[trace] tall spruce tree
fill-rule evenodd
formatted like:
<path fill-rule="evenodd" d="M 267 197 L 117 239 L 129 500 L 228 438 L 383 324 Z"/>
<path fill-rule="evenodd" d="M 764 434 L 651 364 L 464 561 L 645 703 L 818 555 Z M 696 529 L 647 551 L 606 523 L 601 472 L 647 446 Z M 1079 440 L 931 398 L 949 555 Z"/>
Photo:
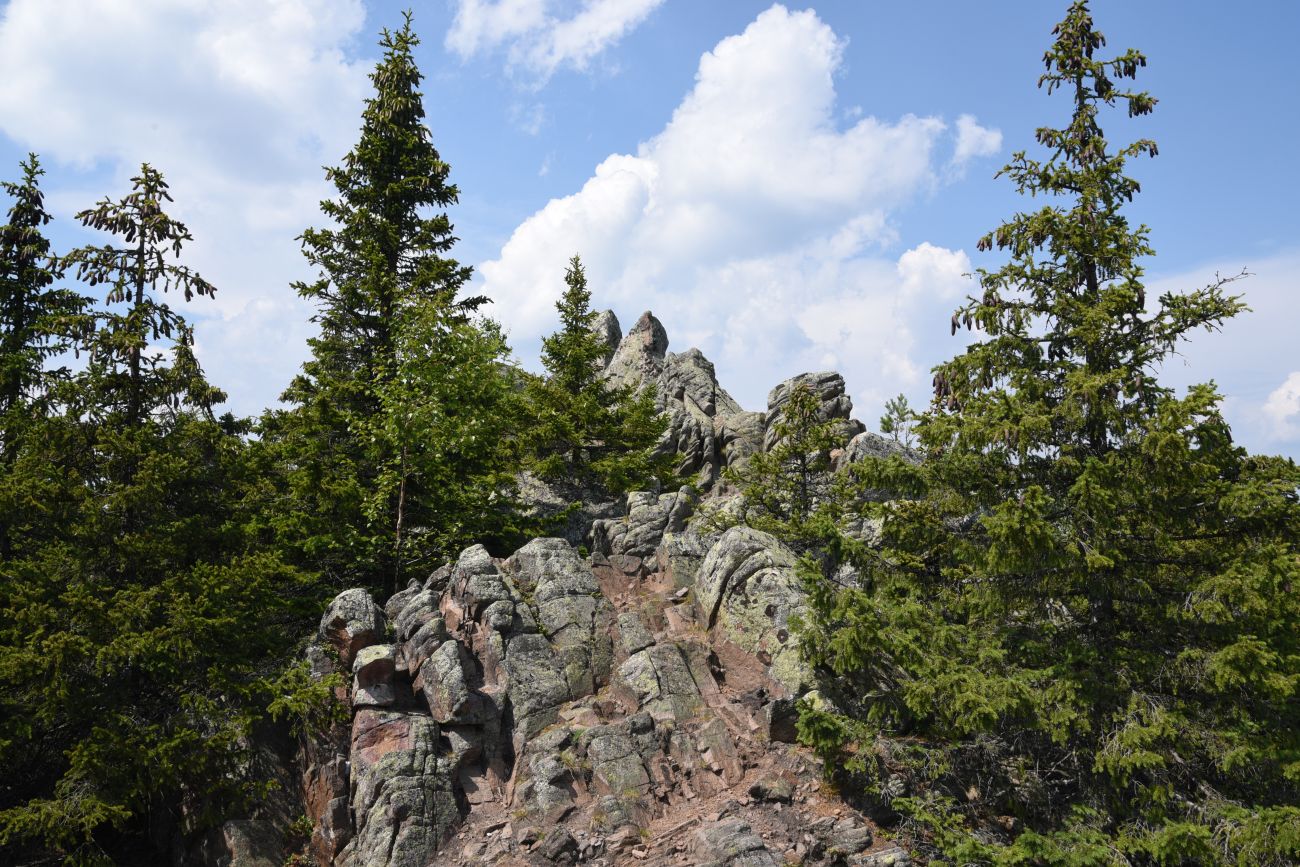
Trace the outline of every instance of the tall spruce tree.
<path fill-rule="evenodd" d="M 531 381 L 528 391 L 534 425 L 529 435 L 535 470 L 543 478 L 583 485 L 598 485 L 610 493 L 621 493 L 647 484 L 668 481 L 671 476 L 671 454 L 660 454 L 655 447 L 667 427 L 667 419 L 656 409 L 654 388 L 613 387 L 602 377 L 602 362 L 607 349 L 593 328 L 598 314 L 590 308 L 591 295 L 579 256 L 573 256 L 565 272 L 566 290 L 556 304 L 561 320 L 560 330 L 543 339 L 542 360 L 547 376 Z"/>
<path fill-rule="evenodd" d="M 9 466 L 15 457 L 18 437 L 31 413 L 48 398 L 51 386 L 68 375 L 66 365 L 49 371 L 46 363 L 71 349 L 73 337 L 86 327 L 85 312 L 90 300 L 73 291 L 53 286 L 60 276 L 43 229 L 52 220 L 45 207 L 39 180 L 44 173 L 34 153 L 20 164 L 21 181 L 0 184 L 12 200 L 6 223 L 0 227 L 0 465 Z"/>
<path fill-rule="evenodd" d="M 388 439 L 370 437 L 399 366 L 400 329 L 405 312 L 429 304 L 465 318 L 487 300 L 483 297 L 457 297 L 472 271 L 447 256 L 456 239 L 446 212 L 428 213 L 456 202 L 458 189 L 448 182 L 449 168 L 431 143 L 413 50 L 418 43 L 408 12 L 400 30 L 382 34 L 384 54 L 371 77 L 375 91 L 365 104 L 360 140 L 339 166 L 326 171 L 338 197 L 322 202 L 322 211 L 334 226 L 307 230 L 301 237 L 304 254 L 321 275 L 315 282 L 296 284 L 299 294 L 317 304 L 320 334 L 309 342 L 313 355 L 282 397 L 294 408 L 267 416 L 262 432 L 278 449 L 273 459 L 287 479 L 289 506 L 276 517 L 276 531 L 303 565 L 322 573 L 331 587 L 360 584 L 392 589 L 403 526 L 410 526 L 404 511 L 412 500 L 394 489 L 381 509 L 371 499 L 381 473 L 393 463 L 396 446 Z"/>
<path fill-rule="evenodd" d="M 815 602 L 803 639 L 812 661 L 831 674 L 837 707 L 804 708 L 801 734 L 840 767 L 842 783 L 911 817 L 914 846 L 935 864 L 1294 864 L 1300 857 L 1300 674 L 1300 472 L 1291 461 L 1249 455 L 1234 444 L 1213 385 L 1196 385 L 1180 396 L 1158 382 L 1159 365 L 1194 331 L 1215 328 L 1244 308 L 1222 280 L 1186 294 L 1167 293 L 1148 306 L 1141 261 L 1152 254 L 1145 227 L 1132 227 L 1122 210 L 1139 190 L 1125 170 L 1132 157 L 1157 154 L 1149 139 L 1112 149 L 1099 124 L 1112 106 L 1139 118 L 1155 108 L 1153 97 L 1121 86 L 1147 63 L 1137 50 L 1106 58 L 1086 2 L 1075 2 L 1056 30 L 1039 86 L 1066 93 L 1074 108 L 1066 126 L 1037 131 L 1046 158 L 1017 153 L 1003 171 L 1021 192 L 1054 199 L 1034 212 L 1018 214 L 981 240 L 980 248 L 1008 250 L 1006 266 L 977 272 L 981 292 L 953 316 L 952 327 L 977 327 L 985 337 L 935 370 L 935 399 L 915 425 L 925 461 L 866 460 L 856 469 L 863 487 L 894 492 L 892 503 L 864 503 L 863 514 L 881 522 L 878 546 L 828 530 L 829 559 L 806 567 Z M 827 576 L 846 558 L 860 578 L 846 587 Z"/>

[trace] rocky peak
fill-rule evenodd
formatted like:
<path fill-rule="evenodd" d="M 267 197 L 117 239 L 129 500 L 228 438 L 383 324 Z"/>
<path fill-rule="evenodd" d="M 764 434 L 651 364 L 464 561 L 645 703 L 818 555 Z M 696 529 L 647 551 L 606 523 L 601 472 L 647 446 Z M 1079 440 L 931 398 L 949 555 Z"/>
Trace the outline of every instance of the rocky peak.
<path fill-rule="evenodd" d="M 606 369 L 606 375 L 610 381 L 619 386 L 631 386 L 639 388 L 654 381 L 662 371 L 668 344 L 668 336 L 662 324 L 650 311 L 645 311 L 640 317 L 629 332 L 623 337 Z"/>
<path fill-rule="evenodd" d="M 592 328 L 606 348 L 606 352 L 601 362 L 603 366 L 608 366 L 622 339 L 622 333 L 619 321 L 612 310 L 605 310 L 598 314 Z"/>
<path fill-rule="evenodd" d="M 653 387 L 672 424 L 660 447 L 679 455 L 679 472 L 697 472 L 705 487 L 629 494 L 623 503 L 593 506 L 568 538 L 538 538 L 500 559 L 479 545 L 379 604 L 361 589 L 346 590 L 328 606 L 311 656 L 317 677 L 334 665 L 350 682 L 338 694 L 350 711 L 350 723 L 305 739 L 300 755 L 303 807 L 314 828 L 308 855 L 319 867 L 424 867 L 428 865 L 646 864 L 651 865 L 905 865 L 906 853 L 875 841 L 871 823 L 822 787 L 819 761 L 795 743 L 796 700 L 821 701 L 790 623 L 808 604 L 792 552 L 770 534 L 739 526 L 720 533 L 690 519 L 701 506 L 726 509 L 728 491 L 710 486 L 718 470 L 766 448 L 794 388 L 805 383 L 819 396 L 821 416 L 858 433 L 842 377 L 831 372 L 803 374 L 773 388 L 766 413 L 746 412 L 718 383 L 713 365 L 696 349 L 672 354 L 662 324 L 648 311 L 621 340 L 617 317 L 606 311 L 596 325 L 611 351 L 605 374 L 614 382 Z M 842 463 L 891 448 L 876 435 L 861 434 L 837 457 Z M 255 829 L 231 824 L 219 842 L 255 840 Z"/>

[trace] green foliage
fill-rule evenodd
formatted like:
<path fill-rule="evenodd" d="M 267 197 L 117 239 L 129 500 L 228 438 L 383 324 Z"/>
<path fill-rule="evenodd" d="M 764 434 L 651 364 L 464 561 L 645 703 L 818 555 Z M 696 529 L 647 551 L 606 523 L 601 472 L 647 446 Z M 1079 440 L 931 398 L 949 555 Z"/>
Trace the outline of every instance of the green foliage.
<path fill-rule="evenodd" d="M 166 261 L 190 234 L 161 210 L 168 190 L 161 176 L 146 165 L 127 198 L 81 214 L 83 223 L 120 234 L 131 247 L 83 247 L 62 259 L 90 282 L 109 285 L 109 309 L 77 345 L 88 356 L 84 370 L 50 379 L 41 413 L 28 416 L 0 478 L 0 506 L 10 518 L 5 556 L 0 561 L 0 767 L 0 850 L 6 859 L 61 858 L 75 864 L 153 857 L 136 851 L 149 827 L 166 836 L 195 831 L 264 791 L 248 767 L 249 733 L 279 689 L 277 671 L 303 625 L 298 574 L 248 538 L 244 493 L 250 481 L 238 422 L 212 419 L 211 407 L 221 393 L 207 384 L 190 351 L 189 328 L 181 317 L 152 296 L 159 287 L 211 296 L 213 288 L 190 270 Z M 168 337 L 172 338 L 172 363 L 147 348 Z"/>
<path fill-rule="evenodd" d="M 895 800 L 922 855 L 953 864 L 1294 864 L 1300 775 L 1300 604 L 1300 472 L 1291 461 L 1249 455 L 1234 445 L 1213 385 L 1195 386 L 1179 397 L 1155 379 L 1159 366 L 1191 332 L 1214 328 L 1244 308 L 1222 279 L 1189 294 L 1165 294 L 1148 310 L 1140 260 L 1151 254 L 1145 227 L 1131 227 L 1121 210 L 1139 188 L 1124 172 L 1129 159 L 1157 152 L 1147 139 L 1111 151 L 1098 121 L 1114 105 L 1136 118 L 1153 110 L 1154 98 L 1119 86 L 1146 63 L 1136 50 L 1105 60 L 1086 3 L 1076 2 L 1056 31 L 1040 84 L 1074 100 L 1069 125 L 1037 131 L 1047 159 L 1016 153 L 1004 171 L 1020 191 L 1053 199 L 1036 211 L 1015 216 L 980 242 L 1009 252 L 1006 266 L 978 272 L 980 293 L 954 314 L 952 325 L 978 328 L 986 337 L 935 370 L 935 401 L 915 422 L 924 463 L 869 458 L 852 468 L 860 517 L 881 527 L 876 545 L 840 526 L 806 568 L 814 601 L 802 644 L 830 680 L 836 707 L 805 710 L 801 731 L 869 797 L 878 798 L 885 777 L 906 779 L 909 795 Z M 913 749 L 880 754 L 881 739 L 910 743 Z M 857 573 L 854 582 L 831 581 L 845 563 Z"/>
<path fill-rule="evenodd" d="M 880 432 L 889 436 L 896 443 L 906 448 L 911 448 L 917 443 L 912 428 L 915 422 L 915 415 L 905 395 L 901 394 L 886 401 L 885 408 L 886 412 L 879 421 Z"/>
<path fill-rule="evenodd" d="M 543 478 L 583 485 L 596 484 L 613 494 L 671 480 L 671 457 L 655 447 L 667 427 L 667 420 L 656 407 L 654 388 L 613 387 L 605 381 L 600 367 L 607 348 L 593 329 L 598 314 L 591 309 L 585 273 L 578 255 L 573 257 L 566 272 L 566 290 L 556 305 L 561 317 L 561 329 L 543 340 L 542 361 L 548 375 L 529 382 L 527 394 L 534 422 L 529 436 L 534 470 Z"/>
<path fill-rule="evenodd" d="M 425 575 L 435 563 L 450 559 L 476 541 L 496 550 L 513 549 L 531 527 L 522 517 L 523 510 L 516 500 L 515 477 L 521 461 L 518 433 L 525 424 L 525 408 L 500 326 L 488 319 L 471 320 L 439 305 L 424 305 L 406 311 L 399 338 L 397 375 L 380 387 L 381 412 L 372 419 L 371 439 L 389 444 L 389 459 L 382 467 L 363 508 L 374 523 L 382 523 L 393 500 L 399 504 L 393 556 L 399 575 Z"/>
<path fill-rule="evenodd" d="M 44 412 L 52 387 L 69 376 L 66 366 L 48 370 L 45 364 L 70 350 L 74 336 L 86 326 L 85 312 L 89 299 L 63 288 L 53 287 L 60 275 L 42 231 L 52 218 L 46 211 L 38 180 L 44 173 L 34 153 L 21 163 L 22 181 L 0 184 L 12 201 L 5 224 L 0 227 L 0 462 L 8 467 L 16 456 L 17 442 L 26 423 Z"/>
<path fill-rule="evenodd" d="M 79 213 L 76 218 L 86 227 L 120 237 L 125 246 L 102 245 L 78 247 L 59 260 L 59 268 L 73 271 L 90 286 L 108 285 L 107 305 L 127 305 L 124 313 L 111 308 L 100 314 L 101 321 L 89 339 L 88 376 L 95 399 L 79 410 L 132 427 L 142 423 L 146 414 L 156 408 L 177 409 L 185 405 L 210 414 L 211 405 L 224 401 L 224 395 L 207 384 L 192 353 L 192 334 L 181 316 L 156 298 L 157 291 L 180 290 L 188 303 L 195 295 L 212 297 L 216 289 L 188 267 L 167 262 L 168 256 L 179 256 L 184 243 L 193 239 L 186 227 L 163 212 L 163 203 L 171 201 L 168 185 L 160 173 L 146 163 L 132 180 L 132 191 L 120 201 L 101 200 L 94 208 Z M 173 341 L 173 364 L 163 364 L 163 354 L 148 352 L 160 339 Z"/>
<path fill-rule="evenodd" d="M 265 468 L 280 484 L 269 494 L 268 529 L 295 562 L 322 575 L 326 588 L 361 585 L 391 592 L 407 570 L 475 530 L 477 518 L 467 518 L 463 526 L 435 526 L 435 522 L 461 520 L 446 509 L 459 494 L 423 503 L 419 497 L 445 497 L 430 485 L 438 475 L 430 464 L 419 471 L 411 466 L 410 438 L 418 431 L 452 437 L 448 442 L 425 441 L 419 450 L 446 469 L 449 456 L 464 453 L 459 431 L 432 417 L 471 419 L 473 394 L 500 391 L 500 383 L 472 382 L 436 369 L 456 362 L 458 352 L 476 357 L 467 369 L 484 378 L 500 378 L 505 371 L 484 363 L 482 353 L 499 336 L 491 327 L 481 333 L 453 327 L 487 299 L 457 297 L 471 271 L 447 256 L 455 240 L 447 213 L 427 213 L 455 203 L 458 189 L 448 182 L 449 168 L 430 141 L 413 50 L 418 43 L 408 16 L 401 30 L 382 34 L 383 56 L 371 77 L 376 92 L 365 104 L 360 140 L 339 166 L 326 170 L 338 196 L 321 204 L 333 228 L 306 230 L 301 239 L 308 262 L 321 270 L 318 281 L 296 285 L 299 294 L 318 304 L 319 335 L 310 341 L 312 356 L 283 396 L 292 409 L 267 414 L 262 423 Z M 470 465 L 447 476 L 470 484 L 466 498 L 481 498 L 495 479 L 501 456 L 483 456 L 475 465 L 487 474 L 473 477 Z M 439 408 L 407 406 L 403 401 L 419 397 L 421 376 L 451 402 Z M 407 542 L 417 521 L 435 547 L 411 555 Z M 497 421 L 476 417 L 469 425 L 480 433 Z M 406 483 L 420 475 L 429 483 L 414 491 Z M 423 359 L 417 372 L 413 352 L 442 353 Z M 474 347 L 454 348 L 456 338 L 481 342 Z M 496 442 L 477 440 L 482 448 L 502 448 Z"/>
<path fill-rule="evenodd" d="M 740 509 L 733 515 L 721 511 L 710 514 L 709 519 L 720 526 L 729 522 L 738 522 L 771 533 L 798 551 L 803 551 L 823 540 L 827 527 L 833 527 L 843 517 L 847 494 L 851 493 L 840 480 L 832 477 L 832 451 L 843 447 L 848 439 L 835 420 L 822 420 L 817 395 L 804 383 L 794 388 L 775 427 L 776 440 L 770 449 L 756 454 L 741 464 L 724 470 L 723 479 L 740 491 Z"/>

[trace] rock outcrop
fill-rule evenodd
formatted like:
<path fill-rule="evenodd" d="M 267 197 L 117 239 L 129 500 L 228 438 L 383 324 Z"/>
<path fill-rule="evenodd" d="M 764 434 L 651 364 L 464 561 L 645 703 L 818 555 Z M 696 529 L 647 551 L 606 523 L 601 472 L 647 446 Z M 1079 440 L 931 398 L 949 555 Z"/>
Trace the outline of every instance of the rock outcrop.
<path fill-rule="evenodd" d="M 822 415 L 856 436 L 836 458 L 840 464 L 899 451 L 895 444 L 862 432 L 838 374 L 805 374 L 774 388 L 766 413 L 746 412 L 719 386 L 712 365 L 696 350 L 671 355 L 663 325 L 647 312 L 624 337 L 613 314 L 603 314 L 597 328 L 610 349 L 604 374 L 614 383 L 653 387 L 673 424 L 663 443 L 706 488 L 629 494 L 623 502 L 593 508 L 565 538 L 535 539 L 503 558 L 476 544 L 430 576 L 381 601 L 356 588 L 339 595 L 326 610 L 310 660 L 318 677 L 333 669 L 347 678 L 338 695 L 349 711 L 350 723 L 305 739 L 301 751 L 303 807 L 313 827 L 305 856 L 320 867 L 422 867 L 426 865 L 646 864 L 745 867 L 906 864 L 906 853 L 876 842 L 871 824 L 822 786 L 819 761 L 794 742 L 798 699 L 819 701 L 812 674 L 801 658 L 791 622 L 807 604 L 794 554 L 773 536 L 741 526 L 721 532 L 692 519 L 701 508 L 727 510 L 726 491 L 708 488 L 720 470 L 773 446 L 773 431 L 793 388 L 805 382 L 818 394 Z M 204 843 L 212 850 L 270 851 L 260 825 L 226 826 Z"/>
<path fill-rule="evenodd" d="M 695 477 L 706 488 L 714 482 L 722 468 L 752 454 L 762 446 L 762 431 L 753 414 L 745 412 L 718 382 L 713 365 L 699 350 L 693 348 L 681 353 L 668 353 L 668 338 L 661 322 L 647 311 L 622 339 L 605 370 L 605 376 L 612 384 L 637 388 L 654 387 L 658 406 L 669 416 L 669 427 L 659 447 L 663 452 L 677 455 L 676 472 L 683 477 Z"/>
<path fill-rule="evenodd" d="M 784 417 L 785 408 L 795 390 L 802 387 L 810 389 L 819 402 L 818 417 L 820 421 L 836 423 L 838 433 L 848 440 L 865 431 L 865 427 L 861 422 L 851 418 L 852 402 L 846 392 L 846 387 L 842 376 L 834 371 L 801 374 L 781 383 L 771 390 L 768 397 L 768 407 L 764 422 L 763 450 L 771 450 L 779 438 L 777 426 Z"/>

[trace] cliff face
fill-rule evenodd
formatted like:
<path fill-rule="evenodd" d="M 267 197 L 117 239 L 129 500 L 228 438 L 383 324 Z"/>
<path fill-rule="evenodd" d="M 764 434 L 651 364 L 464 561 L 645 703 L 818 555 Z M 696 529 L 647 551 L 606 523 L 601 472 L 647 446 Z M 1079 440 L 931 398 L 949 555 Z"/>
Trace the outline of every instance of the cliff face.
<path fill-rule="evenodd" d="M 583 551 L 562 538 L 535 539 L 504 559 L 493 558 L 481 545 L 385 601 L 354 589 L 337 596 L 323 617 L 312 663 L 318 672 L 350 672 L 350 724 L 305 742 L 301 755 L 303 808 L 312 828 L 307 858 L 322 867 L 422 867 L 429 864 L 701 864 L 764 867 L 785 864 L 905 864 L 904 852 L 876 839 L 873 826 L 823 787 L 818 762 L 795 742 L 796 700 L 815 689 L 789 622 L 806 602 L 791 552 L 770 535 L 740 526 L 719 533 L 689 519 L 702 509 L 726 508 L 727 492 L 717 482 L 719 470 L 771 445 L 772 431 L 793 381 L 774 388 L 767 413 L 747 413 L 718 385 L 712 366 L 697 350 L 670 355 L 662 325 L 647 312 L 623 338 L 611 314 L 601 321 L 612 346 L 606 374 L 616 382 L 653 383 L 672 424 L 662 443 L 704 490 L 632 493 L 622 504 L 595 504 L 587 527 Z M 838 374 L 803 375 L 822 399 L 825 418 L 842 419 L 847 433 L 860 435 L 840 459 L 884 447 L 855 420 Z M 254 847 L 231 846 L 224 863 L 258 863 Z"/>

